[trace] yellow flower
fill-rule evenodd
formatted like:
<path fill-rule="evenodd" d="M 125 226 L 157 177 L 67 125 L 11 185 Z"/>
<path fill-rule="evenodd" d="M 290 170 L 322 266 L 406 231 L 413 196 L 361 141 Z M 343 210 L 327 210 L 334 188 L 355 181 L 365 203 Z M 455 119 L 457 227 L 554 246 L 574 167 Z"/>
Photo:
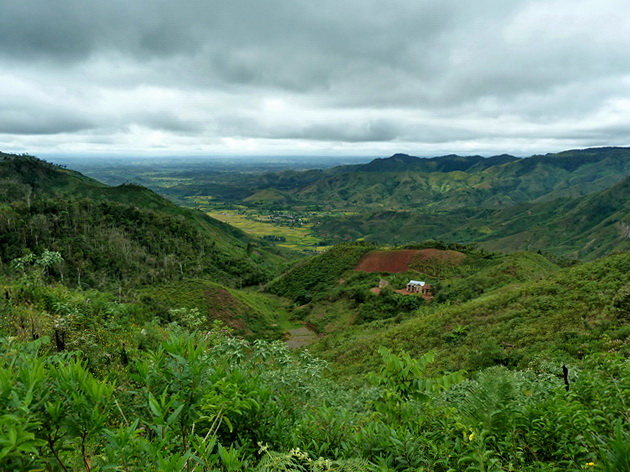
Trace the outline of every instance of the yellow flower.
<path fill-rule="evenodd" d="M 587 464 L 586 462 L 586 467 L 591 467 L 595 466 L 595 463 L 593 462 L 588 462 Z"/>
<path fill-rule="evenodd" d="M 471 441 L 474 439 L 475 435 L 474 431 L 473 433 L 472 431 L 468 438 L 470 442 Z"/>

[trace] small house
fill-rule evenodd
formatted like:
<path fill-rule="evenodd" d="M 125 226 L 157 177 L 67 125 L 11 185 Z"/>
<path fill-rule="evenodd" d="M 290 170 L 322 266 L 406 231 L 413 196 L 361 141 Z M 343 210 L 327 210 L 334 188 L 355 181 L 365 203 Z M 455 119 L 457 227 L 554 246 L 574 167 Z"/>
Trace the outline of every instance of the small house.
<path fill-rule="evenodd" d="M 407 285 L 406 289 L 408 292 L 421 294 L 422 295 L 426 295 L 430 294 L 431 289 L 431 285 L 423 281 L 410 280 Z"/>

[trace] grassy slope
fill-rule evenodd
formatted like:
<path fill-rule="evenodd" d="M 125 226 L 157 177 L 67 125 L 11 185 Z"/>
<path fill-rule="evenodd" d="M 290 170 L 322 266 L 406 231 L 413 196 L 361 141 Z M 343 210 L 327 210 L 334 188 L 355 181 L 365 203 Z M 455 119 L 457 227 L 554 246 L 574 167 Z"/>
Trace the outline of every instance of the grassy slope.
<path fill-rule="evenodd" d="M 601 257 L 613 251 L 630 249 L 630 240 L 625 229 L 630 223 L 630 177 L 606 190 L 579 198 L 527 205 L 503 211 L 494 217 L 495 223 L 490 225 L 493 229 L 493 234 L 480 239 L 488 249 L 517 248 L 543 249 L 558 253 L 571 253 L 575 257 L 590 259 Z"/>
<path fill-rule="evenodd" d="M 337 284 L 339 280 L 348 270 L 352 270 L 361 257 L 373 248 L 373 246 L 362 244 L 341 244 L 320 255 L 315 256 L 302 261 L 268 285 L 267 290 L 272 293 L 292 299 L 298 303 L 306 303 L 314 298 L 321 298 L 329 289 Z"/>
<path fill-rule="evenodd" d="M 205 280 L 193 279 L 162 286 L 155 286 L 143 289 L 140 293 L 140 299 L 142 303 L 150 307 L 154 313 L 168 320 L 168 311 L 173 308 L 179 308 L 198 309 L 209 321 L 218 320 L 235 330 L 235 334 L 250 337 L 269 339 L 278 339 L 290 327 L 286 305 L 286 300 L 267 294 L 263 294 L 251 291 L 233 289 Z"/>
<path fill-rule="evenodd" d="M 399 324 L 383 321 L 345 331 L 336 336 L 329 337 L 310 347 L 315 354 L 335 361 L 340 373 L 355 373 L 375 366 L 378 361 L 376 351 L 378 346 L 407 350 L 417 357 L 432 348 L 438 352 L 439 368 L 452 369 L 472 369 L 495 364 L 515 365 L 523 367 L 546 356 L 559 362 L 572 357 L 580 357 L 590 351 L 619 351 L 626 355 L 630 354 L 628 320 L 619 319 L 614 304 L 621 290 L 626 290 L 630 283 L 630 254 L 624 253 L 576 267 L 562 270 L 542 280 L 510 285 L 491 291 L 463 304 L 449 306 L 435 305 L 420 309 L 414 317 Z"/>
<path fill-rule="evenodd" d="M 406 268 L 400 267 L 394 273 L 380 272 L 375 273 L 358 270 L 348 270 L 337 280 L 323 287 L 311 303 L 300 308 L 295 315 L 308 322 L 320 332 L 341 335 L 338 331 L 356 324 L 367 330 L 372 329 L 369 321 L 380 320 L 384 323 L 394 323 L 409 317 L 419 307 L 430 310 L 448 303 L 461 303 L 505 286 L 542 279 L 558 270 L 557 266 L 538 254 L 518 253 L 507 255 L 491 254 L 459 248 L 467 253 L 431 249 L 435 258 L 414 257 Z M 433 286 L 434 301 L 428 308 L 422 298 L 395 293 L 394 290 L 404 289 L 410 279 L 424 280 Z M 402 252 L 397 250 L 370 251 L 367 256 L 376 255 L 382 260 L 390 252 L 394 258 Z M 389 287 L 379 296 L 371 291 L 384 279 Z M 456 261 L 448 261 L 443 258 L 455 254 L 459 256 Z"/>

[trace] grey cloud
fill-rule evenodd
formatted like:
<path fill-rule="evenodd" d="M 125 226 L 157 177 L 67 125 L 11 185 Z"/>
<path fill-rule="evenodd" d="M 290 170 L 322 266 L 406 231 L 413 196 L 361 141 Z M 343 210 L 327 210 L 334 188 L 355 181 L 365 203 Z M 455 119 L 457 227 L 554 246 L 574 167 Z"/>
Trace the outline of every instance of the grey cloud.
<path fill-rule="evenodd" d="M 123 51 L 127 54 L 168 55 L 184 48 L 194 47 L 195 28 L 185 28 L 189 19 L 186 14 L 190 10 L 180 7 L 174 2 L 159 1 L 147 2 L 130 2 L 118 0 L 103 2 L 88 0 L 64 0 L 60 2 L 50 2 L 43 0 L 1 0 L 0 8 L 4 12 L 0 17 L 0 51 L 5 55 L 25 60 L 80 61 L 99 51 L 110 49 Z"/>
<path fill-rule="evenodd" d="M 188 134 L 198 133 L 204 130 L 204 124 L 190 119 L 181 119 L 172 113 L 164 111 L 165 112 L 156 112 L 148 114 L 140 114 L 127 118 L 130 122 L 150 129 L 173 132 L 175 133 Z"/>
<path fill-rule="evenodd" d="M 393 141 L 400 136 L 400 130 L 396 123 L 384 120 L 372 120 L 364 122 L 354 122 L 315 124 L 307 126 L 302 129 L 286 133 L 283 136 L 287 138 L 296 139 L 296 138 L 320 141 L 339 141 L 348 143 L 357 142 L 380 142 Z"/>
<path fill-rule="evenodd" d="M 605 112 L 610 101 L 630 94 L 630 20 L 630 7 L 622 0 L 588 0 L 575 4 L 560 0 L 488 0 L 480 3 L 461 0 L 394 0 L 386 4 L 376 0 L 268 0 L 219 1 L 113 0 L 102 2 L 91 0 L 0 0 L 0 67 L 44 84 L 54 80 L 74 90 L 75 110 L 67 109 L 60 100 L 29 101 L 28 106 L 15 102 L 0 120 L 4 133 L 27 134 L 40 130 L 55 133 L 92 131 L 123 133 L 134 125 L 151 130 L 198 137 L 199 145 L 225 137 L 314 142 L 367 143 L 408 142 L 427 143 L 458 143 L 489 139 L 558 135 L 569 136 L 590 125 L 592 139 L 628 140 L 628 136 L 610 125 L 600 128 L 594 120 Z M 259 103 L 263 97 L 294 99 L 287 119 L 270 118 Z M 152 87 L 165 92 L 152 103 L 121 95 L 140 87 Z M 98 98 L 100 94 L 120 100 L 118 105 Z"/>
<path fill-rule="evenodd" d="M 51 109 L 45 110 L 40 108 L 22 109 L 13 109 L 2 107 L 0 110 L 0 134 L 33 135 L 38 135 L 68 133 L 87 130 L 94 126 L 94 122 L 90 119 L 84 116 L 66 111 Z"/>

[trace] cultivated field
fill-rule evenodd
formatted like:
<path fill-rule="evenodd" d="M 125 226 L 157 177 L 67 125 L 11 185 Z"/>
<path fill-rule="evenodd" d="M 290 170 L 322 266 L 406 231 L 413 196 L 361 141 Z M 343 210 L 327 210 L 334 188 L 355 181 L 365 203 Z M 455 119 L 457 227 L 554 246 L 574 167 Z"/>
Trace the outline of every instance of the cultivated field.
<path fill-rule="evenodd" d="M 312 235 L 312 223 L 308 222 L 303 223 L 292 226 L 287 225 L 286 220 L 279 221 L 268 215 L 261 214 L 254 210 L 250 210 L 240 209 L 236 210 L 220 209 L 216 209 L 206 212 L 209 216 L 234 226 L 248 233 L 261 238 L 268 237 L 284 238 L 284 241 L 280 240 L 276 241 L 276 245 L 299 251 L 320 251 L 327 248 L 320 246 L 322 240 Z"/>

